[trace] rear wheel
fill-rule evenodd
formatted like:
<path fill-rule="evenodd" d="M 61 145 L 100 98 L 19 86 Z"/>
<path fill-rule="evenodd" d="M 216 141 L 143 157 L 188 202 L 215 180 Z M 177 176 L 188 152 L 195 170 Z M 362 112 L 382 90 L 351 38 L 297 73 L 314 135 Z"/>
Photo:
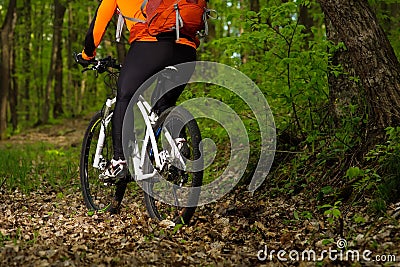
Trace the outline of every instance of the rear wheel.
<path fill-rule="evenodd" d="M 83 141 L 80 162 L 80 178 L 83 196 L 86 205 L 89 210 L 94 210 L 104 212 L 109 212 L 114 213 L 118 212 L 127 186 L 127 182 L 118 182 L 114 185 L 109 185 L 105 184 L 99 180 L 99 175 L 105 167 L 107 161 L 111 161 L 113 154 L 111 128 L 111 124 L 110 120 L 112 116 L 112 112 L 110 113 L 108 123 L 103 120 L 102 112 L 97 112 L 92 118 L 87 129 Z M 97 145 L 97 141 L 103 124 L 105 127 L 105 139 L 102 151 L 103 160 L 101 158 L 101 163 L 104 167 L 100 169 L 93 167 L 93 163 Z"/>
<path fill-rule="evenodd" d="M 156 136 L 158 151 L 168 158 L 162 170 L 157 170 L 156 178 L 143 181 L 142 186 L 144 190 L 144 198 L 146 207 L 150 216 L 158 220 L 170 220 L 177 224 L 187 224 L 190 220 L 195 212 L 199 197 L 203 176 L 203 163 L 200 146 L 201 136 L 197 123 L 188 111 L 179 106 L 168 109 L 162 113 L 153 128 Z M 176 158 L 172 157 L 173 153 L 171 146 L 167 140 L 166 132 L 170 133 L 174 139 L 184 140 L 185 142 L 180 144 L 180 153 L 184 159 L 184 164 Z M 155 169 L 155 162 L 150 143 L 147 147 L 148 154 L 145 159 L 143 169 L 145 174 L 152 173 Z"/>

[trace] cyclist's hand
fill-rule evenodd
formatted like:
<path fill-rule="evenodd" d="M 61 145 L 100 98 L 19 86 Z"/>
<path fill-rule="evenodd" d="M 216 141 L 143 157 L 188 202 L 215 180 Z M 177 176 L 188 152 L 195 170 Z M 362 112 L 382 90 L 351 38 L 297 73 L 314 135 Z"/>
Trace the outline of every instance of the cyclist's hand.
<path fill-rule="evenodd" d="M 77 53 L 79 54 L 75 54 L 75 61 L 79 64 L 84 67 L 86 67 L 93 63 L 93 60 L 87 60 L 83 58 L 82 53 Z"/>

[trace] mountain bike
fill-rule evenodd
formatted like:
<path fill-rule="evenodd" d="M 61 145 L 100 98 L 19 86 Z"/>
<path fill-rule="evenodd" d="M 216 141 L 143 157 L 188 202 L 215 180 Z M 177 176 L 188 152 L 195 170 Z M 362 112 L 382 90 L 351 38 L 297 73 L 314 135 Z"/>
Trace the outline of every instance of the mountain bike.
<path fill-rule="evenodd" d="M 135 130 L 133 140 L 129 140 L 129 146 L 124 148 L 128 154 L 127 162 L 130 173 L 127 177 L 112 183 L 105 183 L 99 179 L 99 174 L 105 170 L 113 155 L 111 128 L 111 121 L 113 114 L 113 107 L 116 101 L 117 81 L 121 65 L 114 59 L 109 57 L 98 60 L 93 60 L 90 65 L 84 68 L 82 72 L 92 70 L 99 74 L 105 74 L 104 83 L 111 92 L 104 102 L 104 107 L 91 118 L 83 139 L 80 161 L 80 180 L 84 201 L 88 209 L 92 211 L 118 213 L 129 182 L 135 182 L 143 189 L 145 206 L 150 217 L 160 221 L 169 220 L 177 224 L 188 223 L 194 214 L 199 199 L 203 176 L 203 163 L 201 145 L 201 134 L 196 121 L 187 110 L 179 106 L 171 107 L 158 115 L 153 111 L 152 106 L 141 94 L 137 100 L 136 106 L 143 121 L 141 133 Z M 172 81 L 177 70 L 174 66 L 169 66 L 158 75 L 156 88 L 154 92 L 160 92 L 166 80 Z M 135 126 L 141 125 L 135 121 Z"/>

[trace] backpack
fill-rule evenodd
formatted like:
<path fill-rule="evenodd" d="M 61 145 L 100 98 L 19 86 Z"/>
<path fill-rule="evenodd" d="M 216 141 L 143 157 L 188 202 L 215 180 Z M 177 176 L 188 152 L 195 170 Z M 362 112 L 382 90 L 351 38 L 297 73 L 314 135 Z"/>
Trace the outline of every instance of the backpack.
<path fill-rule="evenodd" d="M 208 0 L 143 0 L 141 7 L 142 12 L 146 20 L 126 17 L 121 14 L 124 18 L 135 22 L 140 22 L 146 24 L 149 34 L 155 36 L 164 33 L 176 31 L 176 39 L 179 40 L 180 36 L 187 37 L 193 40 L 197 34 L 202 34 L 203 29 L 206 35 L 208 32 L 207 18 L 210 12 L 207 8 L 207 4 Z"/>
<path fill-rule="evenodd" d="M 146 21 L 150 35 L 156 36 L 161 33 L 176 30 L 176 38 L 179 39 L 179 34 L 181 33 L 190 37 L 194 37 L 197 33 L 202 31 L 205 27 L 207 10 L 207 4 L 206 0 L 143 0 L 147 2 L 145 13 Z"/>

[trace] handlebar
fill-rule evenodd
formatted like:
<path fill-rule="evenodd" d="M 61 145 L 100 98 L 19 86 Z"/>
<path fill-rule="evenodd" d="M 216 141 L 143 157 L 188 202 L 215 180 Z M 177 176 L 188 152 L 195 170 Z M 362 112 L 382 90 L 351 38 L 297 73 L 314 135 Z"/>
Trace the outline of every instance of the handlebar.
<path fill-rule="evenodd" d="M 91 70 L 94 70 L 98 72 L 98 73 L 102 73 L 110 70 L 109 69 L 109 68 L 113 69 L 120 70 L 122 66 L 121 64 L 118 64 L 116 59 L 111 57 L 112 56 L 107 56 L 107 57 L 100 59 L 93 59 L 87 62 L 90 64 L 81 71 L 84 72 Z M 78 62 L 77 56 L 76 52 L 74 56 L 76 62 Z"/>

